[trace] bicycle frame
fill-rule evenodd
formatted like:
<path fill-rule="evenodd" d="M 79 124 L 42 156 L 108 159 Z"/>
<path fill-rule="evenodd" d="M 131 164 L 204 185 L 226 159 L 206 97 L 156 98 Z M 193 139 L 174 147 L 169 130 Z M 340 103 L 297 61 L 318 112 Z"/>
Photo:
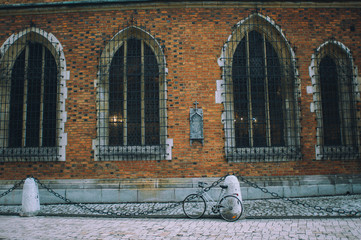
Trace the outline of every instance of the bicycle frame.
<path fill-rule="evenodd" d="M 197 190 L 197 194 L 203 196 L 203 197 L 207 204 L 206 207 L 207 208 L 209 207 L 207 206 L 209 203 L 212 207 L 211 210 L 216 213 L 213 207 L 216 207 L 220 205 L 221 198 L 222 199 L 225 195 L 225 189 L 222 188 L 219 196 L 217 201 L 214 200 L 208 193 L 209 192 L 204 191 L 204 187 L 200 188 L 202 189 Z M 208 213 L 210 213 L 210 210 L 208 209 Z M 217 203 L 214 203 L 215 202 Z"/>

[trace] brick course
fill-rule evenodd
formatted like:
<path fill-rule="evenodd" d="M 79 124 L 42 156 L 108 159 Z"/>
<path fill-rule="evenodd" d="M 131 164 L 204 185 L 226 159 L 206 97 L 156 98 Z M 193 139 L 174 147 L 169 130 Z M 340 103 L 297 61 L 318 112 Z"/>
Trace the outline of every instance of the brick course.
<path fill-rule="evenodd" d="M 315 113 L 310 111 L 310 105 L 313 100 L 312 94 L 307 94 L 306 87 L 312 85 L 308 70 L 314 50 L 327 40 L 333 38 L 347 46 L 352 52 L 355 66 L 361 67 L 361 35 L 360 20 L 361 8 L 258 8 L 258 12 L 273 19 L 281 28 L 295 50 L 301 87 L 300 105 L 301 113 L 301 137 L 302 161 L 278 162 L 228 163 L 225 158 L 224 147 L 224 132 L 221 120 L 223 105 L 215 103 L 216 80 L 221 79 L 221 69 L 217 63 L 223 45 L 232 31 L 232 26 L 251 14 L 256 8 L 240 8 L 236 6 L 231 8 L 211 7 L 150 8 L 105 10 L 61 11 L 57 14 L 43 12 L 16 14 L 0 12 L 0 40 L 1 44 L 13 34 L 33 25 L 56 36 L 63 46 L 68 70 L 71 78 L 67 80 L 68 96 L 66 103 L 67 119 L 65 127 L 68 137 L 65 162 L 0 162 L 0 179 L 21 179 L 30 174 L 43 179 L 63 179 L 74 178 L 79 179 L 189 177 L 217 177 L 236 170 L 247 176 L 269 176 L 329 174 L 361 174 L 361 160 L 315 160 L 316 128 Z M 94 161 L 92 142 L 96 137 L 96 90 L 94 82 L 97 78 L 99 57 L 107 42 L 129 22 L 132 16 L 138 26 L 144 26 L 164 45 L 167 65 L 169 72 L 167 76 L 168 88 L 168 137 L 173 139 L 172 161 L 120 161 L 104 162 Z M 197 142 L 189 145 L 189 111 L 196 99 L 204 112 L 204 145 Z M 11 3 L 20 3 L 24 1 L 11 1 Z"/>

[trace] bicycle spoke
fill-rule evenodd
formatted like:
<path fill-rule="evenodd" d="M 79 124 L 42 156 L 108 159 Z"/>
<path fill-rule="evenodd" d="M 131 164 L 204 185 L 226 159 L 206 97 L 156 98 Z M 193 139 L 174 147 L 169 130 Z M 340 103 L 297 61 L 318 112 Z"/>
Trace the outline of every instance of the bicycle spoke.
<path fill-rule="evenodd" d="M 203 197 L 199 195 L 195 194 L 191 194 L 187 196 L 183 202 L 183 210 L 186 216 L 190 218 L 198 218 L 202 217 L 206 209 L 206 203 Z"/>
<path fill-rule="evenodd" d="M 220 208 L 219 208 L 221 216 L 227 221 L 234 221 L 238 220 L 241 216 L 243 212 L 243 207 L 241 202 L 237 197 L 230 195 L 222 198 L 222 199 L 220 202 Z"/>

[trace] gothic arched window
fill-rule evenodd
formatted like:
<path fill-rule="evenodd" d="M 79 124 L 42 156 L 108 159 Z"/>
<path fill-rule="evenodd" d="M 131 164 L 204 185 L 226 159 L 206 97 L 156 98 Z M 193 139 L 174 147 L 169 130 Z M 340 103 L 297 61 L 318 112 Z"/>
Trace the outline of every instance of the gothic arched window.
<path fill-rule="evenodd" d="M 300 158 L 298 112 L 297 106 L 298 90 L 293 53 L 279 30 L 263 17 L 256 14 L 238 24 L 225 46 L 223 54 L 224 67 L 223 72 L 225 87 L 225 97 L 224 101 L 225 111 L 223 118 L 225 126 L 225 137 L 226 157 L 231 161 L 266 161 L 270 160 L 279 161 L 295 160 Z"/>
<path fill-rule="evenodd" d="M 353 64 L 350 52 L 343 44 L 333 40 L 331 40 L 319 47 L 313 57 L 310 70 L 312 70 L 311 74 L 314 85 L 314 93 L 315 108 L 317 123 L 317 136 L 316 159 L 354 159 L 359 157 L 359 142 L 358 137 L 356 101 L 357 91 L 357 82 L 353 73 Z"/>
<path fill-rule="evenodd" d="M 95 143 L 95 155 L 98 160 L 160 160 L 169 158 L 170 145 L 167 141 L 166 101 L 165 58 L 157 41 L 148 33 L 137 27 L 128 27 L 117 34 L 107 45 L 101 57 L 98 93 L 98 136 Z"/>
<path fill-rule="evenodd" d="M 155 54 L 145 42 L 135 38 L 129 38 L 124 43 L 114 55 L 111 63 L 109 77 L 109 145 L 114 146 L 134 146 L 159 145 L 160 141 L 160 135 L 159 128 L 160 124 L 159 115 L 159 68 Z"/>
<path fill-rule="evenodd" d="M 278 56 L 273 47 L 267 40 L 264 35 L 256 31 L 250 31 L 242 40 L 238 45 L 233 57 L 232 68 L 234 110 L 235 134 L 236 147 L 258 147 L 285 146 L 284 134 L 283 109 L 282 103 L 283 99 L 281 81 L 281 68 Z"/>
<path fill-rule="evenodd" d="M 61 45 L 53 35 L 36 28 L 30 28 L 12 36 L 6 41 L 0 49 L 2 55 L 0 69 L 1 74 L 0 85 L 0 161 L 44 161 L 65 160 L 66 133 L 64 135 L 64 122 L 66 121 L 64 104 L 66 96 L 65 77 L 66 79 L 66 65 L 62 50 Z"/>
<path fill-rule="evenodd" d="M 8 133 L 9 139 L 8 147 L 12 148 L 17 147 L 56 147 L 56 129 L 57 83 L 58 69 L 54 58 L 49 50 L 44 46 L 38 43 L 33 43 L 29 42 L 17 58 L 14 64 L 11 74 L 10 107 L 9 114 L 10 112 Z"/>

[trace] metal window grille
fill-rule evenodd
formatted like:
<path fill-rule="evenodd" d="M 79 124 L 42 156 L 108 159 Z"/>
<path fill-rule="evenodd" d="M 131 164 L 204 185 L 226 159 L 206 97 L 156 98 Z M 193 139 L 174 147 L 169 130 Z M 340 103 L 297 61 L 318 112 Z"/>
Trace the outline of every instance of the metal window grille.
<path fill-rule="evenodd" d="M 57 146 L 59 141 L 58 135 L 59 121 L 59 81 L 60 83 L 59 64 L 60 58 L 50 41 L 34 31 L 27 31 L 20 38 L 9 41 L 3 45 L 2 50 L 6 50 L 1 58 L 0 101 L 0 161 L 44 161 L 58 160 L 59 155 Z"/>
<path fill-rule="evenodd" d="M 147 32 L 140 28 L 132 26 L 126 28 L 110 40 L 101 56 L 101 60 L 98 93 L 98 127 L 97 150 L 96 155 L 99 160 L 159 160 L 166 159 L 166 110 L 165 99 L 166 95 L 165 74 L 165 59 L 162 51 L 156 39 Z"/>
<path fill-rule="evenodd" d="M 266 18 L 258 14 L 254 14 L 236 26 L 225 45 L 224 54 L 224 66 L 223 71 L 225 83 L 225 145 L 227 158 L 231 161 L 278 161 L 295 160 L 300 158 L 298 111 L 297 107 L 298 87 L 294 58 L 289 45 L 279 30 Z"/>
<path fill-rule="evenodd" d="M 357 82 L 354 74 L 351 54 L 347 48 L 337 41 L 329 41 L 316 51 L 314 62 L 317 64 L 314 67 L 315 76 L 314 95 L 316 109 L 317 125 L 317 159 L 353 159 L 359 157 L 359 144 L 358 140 L 359 136 L 357 124 L 356 108 Z"/>

